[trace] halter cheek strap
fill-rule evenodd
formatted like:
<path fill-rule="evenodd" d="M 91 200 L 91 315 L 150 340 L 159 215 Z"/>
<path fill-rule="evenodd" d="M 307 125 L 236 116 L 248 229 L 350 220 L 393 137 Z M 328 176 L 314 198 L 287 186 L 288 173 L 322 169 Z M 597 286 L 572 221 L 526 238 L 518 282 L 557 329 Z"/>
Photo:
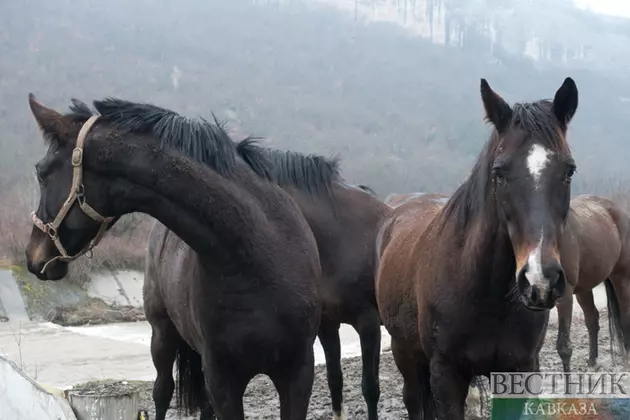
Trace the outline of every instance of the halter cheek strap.
<path fill-rule="evenodd" d="M 98 116 L 91 116 L 83 125 L 78 135 L 76 145 L 73 151 L 72 156 L 73 176 L 71 189 L 68 197 L 62 206 L 54 220 L 49 223 L 44 223 L 33 211 L 31 214 L 32 220 L 35 226 L 48 235 L 54 243 L 60 254 L 47 262 L 42 268 L 41 273 L 43 273 L 49 264 L 56 260 L 67 262 L 71 261 L 91 251 L 100 241 L 106 232 L 109 225 L 114 219 L 113 217 L 105 217 L 101 215 L 88 204 L 86 203 L 84 193 L 84 187 L 82 177 L 82 170 L 84 143 L 88 133 L 98 118 Z M 64 219 L 76 201 L 81 210 L 88 216 L 101 225 L 95 237 L 78 253 L 70 257 L 62 244 L 59 237 L 59 229 Z"/>

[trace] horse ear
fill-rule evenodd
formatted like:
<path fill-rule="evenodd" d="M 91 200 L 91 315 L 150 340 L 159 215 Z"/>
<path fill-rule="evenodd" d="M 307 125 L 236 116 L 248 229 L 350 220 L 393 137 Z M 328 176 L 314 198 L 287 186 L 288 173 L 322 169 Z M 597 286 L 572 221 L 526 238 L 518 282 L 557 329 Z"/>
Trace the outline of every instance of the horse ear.
<path fill-rule="evenodd" d="M 567 77 L 556 93 L 553 102 L 553 107 L 552 107 L 554 114 L 565 130 L 567 126 L 572 119 L 578 107 L 578 90 L 576 85 L 572 78 Z"/>
<path fill-rule="evenodd" d="M 493 91 L 486 80 L 482 78 L 480 87 L 482 99 L 486 115 L 485 119 L 493 124 L 499 133 L 507 127 L 512 117 L 512 109 L 498 94 Z"/>
<path fill-rule="evenodd" d="M 64 140 L 66 135 L 69 131 L 68 120 L 67 122 L 63 115 L 52 109 L 45 106 L 40 102 L 36 98 L 33 93 L 29 93 L 29 105 L 33 115 L 41 130 L 48 135 L 52 135 L 59 140 Z"/>

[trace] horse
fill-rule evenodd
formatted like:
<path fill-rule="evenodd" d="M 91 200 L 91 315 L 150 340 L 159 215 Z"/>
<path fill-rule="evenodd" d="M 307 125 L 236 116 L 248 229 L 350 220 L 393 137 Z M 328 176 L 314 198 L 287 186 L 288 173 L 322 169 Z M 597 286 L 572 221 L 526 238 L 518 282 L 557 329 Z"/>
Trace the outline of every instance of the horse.
<path fill-rule="evenodd" d="M 585 322 L 589 335 L 589 350 L 588 367 L 594 370 L 599 370 L 598 352 L 599 312 L 594 302 L 593 289 L 603 282 L 606 286 L 609 327 L 611 343 L 615 340 L 620 341 L 622 353 L 627 354 L 630 349 L 630 309 L 627 304 L 620 305 L 619 298 L 630 299 L 630 290 L 627 284 L 630 277 L 630 215 L 619 204 L 608 198 L 590 195 L 581 195 L 571 199 L 568 219 L 560 243 L 560 251 L 561 261 L 566 273 L 567 285 L 565 296 L 559 299 L 556 306 L 558 313 L 558 326 L 557 349 L 562 361 L 564 372 L 571 372 L 570 361 L 572 353 L 570 334 L 573 310 L 573 294 L 584 312 Z M 441 194 L 409 193 L 407 194 L 390 194 L 384 202 L 393 207 L 421 198 L 432 198 L 443 204 L 449 197 Z"/>
<path fill-rule="evenodd" d="M 381 332 L 381 324 L 376 305 L 374 287 L 374 240 L 379 222 L 390 211 L 385 205 L 362 188 L 345 184 L 340 174 L 338 159 L 328 159 L 318 155 L 305 155 L 295 152 L 261 148 L 270 162 L 273 179 L 295 200 L 306 219 L 317 241 L 322 271 L 321 285 L 322 315 L 318 336 L 325 353 L 328 383 L 331 395 L 333 415 L 336 419 L 346 418 L 343 408 L 343 383 L 339 329 L 341 323 L 351 324 L 359 334 L 363 359 L 362 391 L 368 407 L 368 419 L 377 420 L 377 407 L 380 393 L 378 378 Z M 157 222 L 150 235 L 145 271 L 145 307 L 152 308 L 160 301 L 159 310 L 147 310 L 147 318 L 153 327 L 155 339 L 152 343 L 152 355 L 158 375 L 154 388 L 155 407 L 161 407 L 155 420 L 163 420 L 173 393 L 172 371 L 175 358 L 174 353 L 163 350 L 182 340 L 168 315 L 175 316 L 186 307 L 176 306 L 172 296 L 161 292 L 170 282 L 189 283 L 197 270 L 183 261 L 193 260 L 195 251 Z M 186 357 L 190 369 L 181 366 L 180 354 L 178 406 L 191 414 L 201 407 L 201 419 L 211 418 L 212 408 L 199 395 L 191 399 L 202 380 L 199 356 L 187 350 Z M 246 150 L 242 141 L 237 144 L 237 150 Z M 169 309 L 168 314 L 161 302 L 166 302 Z"/>
<path fill-rule="evenodd" d="M 238 151 L 235 143 L 205 120 L 194 120 L 160 107 L 109 98 L 92 102 L 99 116 L 82 106 L 71 107 L 71 113 L 62 114 L 41 104 L 33 94 L 29 94 L 30 109 L 48 145 L 48 152 L 35 166 L 40 188 L 40 203 L 32 216 L 34 224 L 26 250 L 28 270 L 42 280 L 59 280 L 67 275 L 69 263 L 94 248 L 109 228 L 124 214 L 141 212 L 153 217 L 196 252 L 174 262 L 191 270 L 190 277 L 176 278 L 161 284 L 163 296 L 169 296 L 169 300 L 151 302 L 146 311 L 152 315 L 165 309 L 171 319 L 163 319 L 164 326 L 171 322 L 183 339 L 160 351 L 180 354 L 180 370 L 191 368 L 187 358 L 193 351 L 202 356 L 198 359 L 213 412 L 221 419 L 244 419 L 243 394 L 251 378 L 258 374 L 268 375 L 278 391 L 280 402 L 280 417 L 284 420 L 306 419 L 314 377 L 314 344 L 321 317 L 319 290 L 321 270 L 316 241 L 308 224 L 294 200 L 273 181 L 270 162 L 254 141 L 246 142 Z M 152 347 L 160 340 L 154 317 Z M 163 251 L 177 253 L 182 251 L 175 247 Z"/>
<path fill-rule="evenodd" d="M 589 350 L 588 367 L 595 370 L 599 369 L 598 354 L 599 313 L 594 302 L 593 289 L 603 282 L 606 288 L 611 349 L 615 338 L 621 345 L 622 353 L 627 356 L 630 345 L 630 260 L 630 214 L 611 199 L 590 195 L 581 195 L 572 199 L 567 225 L 560 248 L 562 264 L 565 269 L 568 287 L 564 297 L 560 299 L 557 305 L 558 315 L 558 333 L 556 345 L 565 372 L 571 372 L 570 364 L 572 353 L 570 337 L 574 294 L 582 310 L 589 337 Z"/>
<path fill-rule="evenodd" d="M 398 212 L 395 221 L 400 223 L 403 219 L 415 216 L 416 203 L 421 206 L 425 205 L 438 206 L 433 209 L 441 208 L 448 200 L 450 196 L 439 193 L 411 192 L 412 193 L 390 193 L 383 202 L 393 208 L 406 205 L 404 210 Z M 484 402 L 483 400 L 486 389 L 483 383 L 478 377 L 474 377 L 471 381 L 471 383 L 466 400 L 466 406 L 470 408 L 472 412 L 479 413 L 480 416 L 483 412 Z M 388 229 L 391 233 L 391 225 L 379 232 L 382 240 L 382 236 Z"/>
<path fill-rule="evenodd" d="M 563 233 L 560 248 L 562 265 L 565 270 L 568 287 L 564 297 L 559 300 L 556 306 L 558 313 L 558 335 L 556 345 L 565 372 L 571 372 L 570 363 L 572 352 L 570 334 L 573 310 L 573 294 L 584 312 L 585 322 L 589 335 L 589 351 L 588 368 L 599 370 L 598 354 L 599 313 L 594 302 L 593 289 L 603 282 L 606 288 L 609 313 L 609 329 L 611 337 L 611 345 L 614 339 L 620 341 L 622 353 L 627 354 L 630 349 L 630 308 L 622 311 L 627 305 L 620 306 L 619 297 L 630 299 L 627 281 L 630 277 L 630 215 L 619 204 L 607 198 L 589 195 L 580 195 L 571 200 L 567 226 Z M 430 196 L 444 203 L 448 197 L 440 194 L 416 193 L 390 194 L 384 202 L 394 207 L 419 198 Z"/>
<path fill-rule="evenodd" d="M 510 105 L 493 90 L 485 79 L 481 79 L 480 89 L 486 117 L 493 129 L 469 176 L 443 206 L 436 201 L 419 198 L 397 207 L 377 238 L 379 252 L 376 294 L 382 321 L 392 338 L 391 347 L 395 362 L 403 377 L 403 400 L 410 419 L 463 420 L 466 400 L 471 379 L 476 376 L 489 376 L 492 372 L 539 371 L 538 355 L 543 344 L 549 318 L 549 311 L 563 295 L 566 284 L 565 274 L 560 262 L 558 243 L 569 212 L 572 176 L 577 169 L 565 136 L 578 104 L 578 88 L 572 78 L 566 78 L 553 99 Z"/>
<path fill-rule="evenodd" d="M 381 322 L 375 298 L 375 239 L 381 222 L 390 215 L 391 210 L 378 199 L 372 189 L 364 185 L 351 185 L 346 183 L 340 175 L 338 159 L 327 159 L 318 155 L 303 155 L 295 152 L 266 149 L 267 154 L 273 164 L 272 171 L 278 183 L 298 204 L 316 238 L 322 269 L 321 297 L 323 306 L 321 323 L 318 336 L 326 358 L 327 380 L 332 402 L 333 419 L 341 420 L 347 417 L 343 404 L 343 378 L 341 364 L 341 349 L 339 330 L 341 323 L 350 324 L 359 335 L 362 357 L 362 393 L 367 405 L 367 419 L 374 420 L 378 419 L 380 346 L 381 342 Z M 330 193 L 317 200 L 309 191 L 307 180 L 320 178 L 317 173 L 325 173 L 326 181 L 318 184 Z"/>

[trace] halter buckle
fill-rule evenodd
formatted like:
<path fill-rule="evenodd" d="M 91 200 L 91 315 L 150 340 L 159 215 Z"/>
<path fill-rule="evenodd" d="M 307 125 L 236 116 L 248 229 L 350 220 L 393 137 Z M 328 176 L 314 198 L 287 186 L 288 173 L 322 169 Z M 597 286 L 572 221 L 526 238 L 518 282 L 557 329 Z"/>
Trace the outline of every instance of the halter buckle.
<path fill-rule="evenodd" d="M 73 150 L 72 157 L 71 162 L 72 160 L 72 165 L 75 167 L 79 167 L 82 163 L 83 156 L 83 152 L 82 148 L 76 147 Z"/>
<path fill-rule="evenodd" d="M 55 238 L 58 237 L 58 233 L 56 229 L 53 227 L 52 223 L 48 223 L 44 226 L 46 226 L 46 232 L 51 238 Z"/>

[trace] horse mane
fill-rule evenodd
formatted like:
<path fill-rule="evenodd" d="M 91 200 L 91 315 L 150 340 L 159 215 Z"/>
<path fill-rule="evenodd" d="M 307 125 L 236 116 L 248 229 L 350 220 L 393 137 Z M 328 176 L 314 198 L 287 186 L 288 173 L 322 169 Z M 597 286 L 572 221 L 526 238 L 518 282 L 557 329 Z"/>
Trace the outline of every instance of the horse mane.
<path fill-rule="evenodd" d="M 275 181 L 282 187 L 294 187 L 300 190 L 310 193 L 324 193 L 330 195 L 332 192 L 332 186 L 333 182 L 341 180 L 339 164 L 339 158 L 335 157 L 327 158 L 323 156 L 312 154 L 306 155 L 292 151 L 286 151 L 256 146 L 267 158 L 271 163 L 271 172 Z M 237 143 L 237 150 L 246 150 L 251 147 L 251 140 L 246 139 Z"/>
<path fill-rule="evenodd" d="M 377 197 L 377 194 L 373 189 L 366 185 L 360 184 L 356 186 L 357 187 L 367 192 L 375 197 Z"/>
<path fill-rule="evenodd" d="M 224 123 L 219 122 L 213 113 L 214 124 L 203 118 L 195 119 L 183 116 L 173 111 L 150 104 L 136 103 L 115 98 L 107 98 L 92 102 L 101 119 L 120 132 L 138 134 L 149 134 L 159 139 L 162 147 L 174 148 L 191 158 L 207 165 L 221 175 L 228 177 L 235 175 L 239 155 L 257 175 L 265 179 L 272 180 L 271 163 L 262 148 L 258 147 L 253 138 L 245 139 L 240 149 L 226 131 Z M 73 98 L 69 116 L 76 121 L 86 120 L 95 113 L 83 102 Z"/>
<path fill-rule="evenodd" d="M 441 213 L 442 227 L 450 221 L 454 222 L 455 232 L 461 232 L 469 227 L 469 223 L 479 214 L 494 214 L 492 207 L 493 201 L 490 195 L 492 190 L 492 167 L 497 151 L 501 145 L 501 138 L 494 128 L 491 136 L 484 146 L 467 180 L 460 185 L 445 205 Z M 542 140 L 551 149 L 563 153 L 569 153 L 570 149 L 565 138 L 561 133 L 561 126 L 552 110 L 552 100 L 540 100 L 532 103 L 517 103 L 512 108 L 512 117 L 508 129 L 521 129 Z M 527 137 L 520 137 L 521 142 Z"/>

